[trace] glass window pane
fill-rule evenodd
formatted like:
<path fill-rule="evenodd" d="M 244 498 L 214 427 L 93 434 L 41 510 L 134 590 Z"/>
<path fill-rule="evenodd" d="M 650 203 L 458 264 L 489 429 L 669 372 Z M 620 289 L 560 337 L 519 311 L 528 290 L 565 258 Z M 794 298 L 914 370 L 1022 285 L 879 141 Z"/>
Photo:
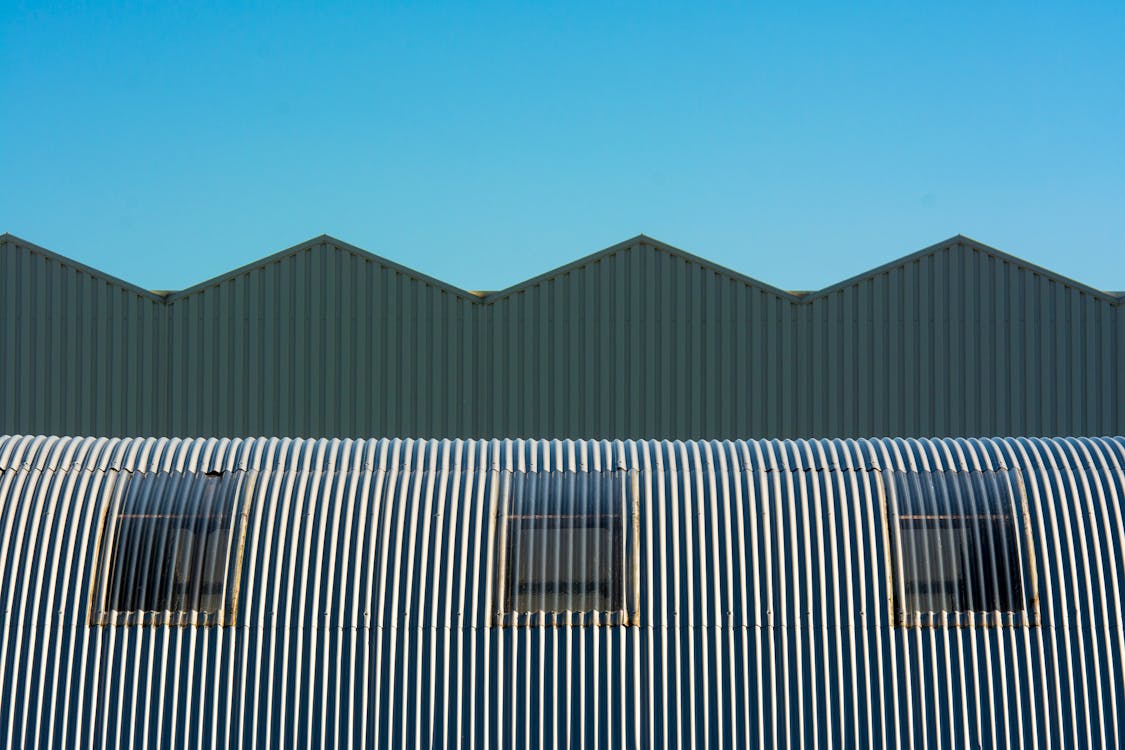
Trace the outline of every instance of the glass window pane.
<path fill-rule="evenodd" d="M 122 624 L 154 624 L 177 621 L 185 615 L 198 624 L 223 623 L 225 613 L 233 614 L 232 599 L 237 583 L 234 541 L 239 537 L 242 489 L 242 474 L 200 475 L 172 473 L 129 474 L 121 494 L 121 501 L 106 520 L 103 555 L 104 582 L 99 597 L 100 620 Z"/>
<path fill-rule="evenodd" d="M 993 622 L 1011 622 L 1011 615 L 1025 613 L 1027 597 L 1023 577 L 1024 546 L 1029 542 L 1020 535 L 1025 527 L 1025 506 L 1019 493 L 1018 475 L 1006 472 L 899 472 L 894 475 L 894 493 L 889 507 L 896 620 L 901 624 L 926 624 L 945 614 L 965 615 L 977 613 L 1008 616 L 1008 620 L 993 618 Z"/>
<path fill-rule="evenodd" d="M 514 474 L 511 501 L 507 516 L 507 564 L 503 609 L 505 613 L 621 612 L 625 609 L 624 592 L 625 558 L 624 554 L 625 514 L 622 476 L 613 474 L 558 473 Z"/>

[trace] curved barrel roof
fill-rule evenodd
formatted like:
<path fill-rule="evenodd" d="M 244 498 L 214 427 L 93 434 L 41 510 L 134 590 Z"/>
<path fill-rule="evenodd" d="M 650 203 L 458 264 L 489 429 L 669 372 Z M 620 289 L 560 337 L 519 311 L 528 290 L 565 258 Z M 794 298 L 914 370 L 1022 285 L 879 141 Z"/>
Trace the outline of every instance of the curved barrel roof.
<path fill-rule="evenodd" d="M 1124 706 L 1125 438 L 676 441 L 161 439 L 0 437 L 0 601 L 4 604 L 0 708 L 9 746 L 101 744 L 193 734 L 217 745 L 452 744 L 535 746 L 670 746 L 691 740 L 736 746 L 819 742 L 826 745 L 1121 745 L 1119 707 Z M 245 534 L 237 616 L 223 628 L 92 624 L 101 527 L 131 477 L 154 474 L 185 484 L 228 473 L 246 477 Z M 624 621 L 576 615 L 549 626 L 529 619 L 516 628 L 494 616 L 505 574 L 501 543 L 521 477 L 621 477 L 629 506 L 625 548 L 636 551 L 636 601 Z M 938 493 L 982 481 L 1007 488 L 1019 511 L 1009 514 L 1020 549 L 1024 617 L 1004 621 L 936 613 L 924 622 L 897 619 L 893 550 L 910 493 L 927 482 Z M 946 502 L 925 518 L 999 519 Z"/>

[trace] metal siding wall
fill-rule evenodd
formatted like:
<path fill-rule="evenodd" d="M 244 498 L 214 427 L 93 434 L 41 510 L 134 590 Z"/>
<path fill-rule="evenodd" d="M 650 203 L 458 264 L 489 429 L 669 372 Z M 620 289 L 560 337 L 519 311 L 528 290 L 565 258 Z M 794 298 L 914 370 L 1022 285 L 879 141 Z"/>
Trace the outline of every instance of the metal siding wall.
<path fill-rule="evenodd" d="M 160 386 L 163 369 L 160 358 L 168 309 L 156 295 L 133 291 L 7 240 L 0 247 L 0 399 L 0 431 L 33 426 L 36 432 L 63 434 L 154 434 L 164 429 L 164 406 Z"/>
<path fill-rule="evenodd" d="M 699 437 L 709 434 L 770 434 L 792 425 L 797 393 L 786 386 L 793 378 L 792 352 L 786 353 L 796 311 L 789 301 L 687 259 L 642 244 L 561 274 L 485 306 L 486 334 L 493 347 L 493 418 L 488 427 L 494 435 L 622 435 L 635 434 Z"/>
<path fill-rule="evenodd" d="M 323 244 L 172 301 L 169 307 L 176 332 L 169 352 L 174 406 L 170 432 L 215 435 L 240 435 L 285 432 L 307 436 L 393 434 L 461 434 L 467 429 L 465 400 L 458 388 L 475 380 L 475 371 L 462 365 L 474 337 L 462 334 L 475 320 L 477 306 L 472 302 L 337 247 Z"/>
<path fill-rule="evenodd" d="M 0 430 L 14 433 L 363 436 L 381 434 L 450 437 L 520 436 L 725 438 L 871 435 L 1110 434 L 1125 432 L 1121 387 L 1125 305 L 958 240 L 839 286 L 795 299 L 658 244 L 638 240 L 511 291 L 477 299 L 325 239 L 166 302 L 7 239 L 0 255 L 0 364 Z"/>
<path fill-rule="evenodd" d="M 1119 747 L 1125 739 L 1117 712 L 1125 704 L 1123 627 L 1125 439 L 676 442 L 173 440 L 60 439 L 0 437 L 0 595 L 4 619 L 0 648 L 0 726 L 6 747 L 248 746 L 269 747 L 406 746 L 532 747 L 955 746 Z M 887 555 L 878 485 L 888 468 L 900 471 L 1018 469 L 1026 484 L 1043 622 L 1040 628 L 898 628 L 890 625 Z M 87 627 L 91 574 L 108 485 L 127 471 L 203 472 L 218 469 L 255 472 L 238 626 L 233 628 Z M 642 601 L 639 627 L 491 628 L 489 610 L 497 508 L 512 472 L 614 470 L 626 469 L 639 487 Z"/>
<path fill-rule="evenodd" d="M 1125 429 L 1118 414 L 1117 341 L 1121 308 L 982 252 L 954 246 L 813 299 L 799 310 L 810 323 L 813 372 L 827 375 L 814 378 L 805 395 L 799 434 L 857 436 L 873 434 L 994 435 L 1114 434 Z"/>

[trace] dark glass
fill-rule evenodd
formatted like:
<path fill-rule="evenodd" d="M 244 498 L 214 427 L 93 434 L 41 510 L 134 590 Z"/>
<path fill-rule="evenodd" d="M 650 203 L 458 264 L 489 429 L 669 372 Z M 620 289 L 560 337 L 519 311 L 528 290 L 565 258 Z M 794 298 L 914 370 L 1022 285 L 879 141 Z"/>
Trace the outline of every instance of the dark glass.
<path fill-rule="evenodd" d="M 235 475 L 188 475 L 156 473 L 134 475 L 129 479 L 124 500 L 115 521 L 103 610 L 120 612 L 190 612 L 215 613 L 223 608 L 239 492 Z"/>
<path fill-rule="evenodd" d="M 892 521 L 901 587 L 897 593 L 905 598 L 897 607 L 900 614 L 908 612 L 1017 612 L 1025 608 L 1019 533 L 1021 513 L 1008 478 L 1000 473 L 919 472 L 896 474 L 897 517 Z"/>
<path fill-rule="evenodd" d="M 508 517 L 507 582 L 504 608 L 506 612 L 608 612 L 624 610 L 623 568 L 624 519 L 620 474 L 555 473 L 519 474 L 514 478 L 512 503 Z"/>

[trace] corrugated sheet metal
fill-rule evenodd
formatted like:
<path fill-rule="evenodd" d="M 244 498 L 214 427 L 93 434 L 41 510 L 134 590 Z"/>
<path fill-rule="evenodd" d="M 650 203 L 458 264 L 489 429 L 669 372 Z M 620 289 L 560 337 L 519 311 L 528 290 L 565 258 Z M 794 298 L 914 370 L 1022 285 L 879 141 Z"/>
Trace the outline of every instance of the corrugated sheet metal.
<path fill-rule="evenodd" d="M 32 251 L 4 239 L 0 248 L 0 432 L 24 431 L 65 433 L 64 427 L 85 434 L 160 434 L 171 413 L 163 381 L 167 369 L 161 356 L 166 340 L 168 308 L 157 295 L 97 276 L 96 272 L 54 255 Z M 36 426 L 34 430 L 22 430 L 18 425 Z"/>
<path fill-rule="evenodd" d="M 7 747 L 302 747 L 306 746 L 707 747 L 1121 747 L 1125 664 L 1123 629 L 1125 438 L 1059 439 L 689 442 L 418 441 L 101 439 L 0 437 L 0 597 L 4 617 L 0 656 L 0 744 Z M 88 626 L 96 543 L 111 484 L 131 472 L 172 472 L 187 477 L 212 470 L 256 475 L 250 500 L 238 624 L 232 628 Z M 895 627 L 882 503 L 887 474 L 1015 472 L 1025 489 L 1043 624 L 1037 627 Z M 629 626 L 495 627 L 491 609 L 497 516 L 516 475 L 626 473 L 638 507 L 640 600 L 637 622 Z"/>
<path fill-rule="evenodd" d="M 1125 311 L 1120 297 L 1105 294 L 960 236 L 820 292 L 797 297 L 648 238 L 637 238 L 505 291 L 478 297 L 327 237 L 320 238 L 191 289 L 160 298 L 7 235 L 0 253 L 0 431 L 16 433 L 134 435 L 138 434 L 477 437 L 481 436 L 706 438 L 898 435 L 1069 435 L 1125 433 Z"/>

